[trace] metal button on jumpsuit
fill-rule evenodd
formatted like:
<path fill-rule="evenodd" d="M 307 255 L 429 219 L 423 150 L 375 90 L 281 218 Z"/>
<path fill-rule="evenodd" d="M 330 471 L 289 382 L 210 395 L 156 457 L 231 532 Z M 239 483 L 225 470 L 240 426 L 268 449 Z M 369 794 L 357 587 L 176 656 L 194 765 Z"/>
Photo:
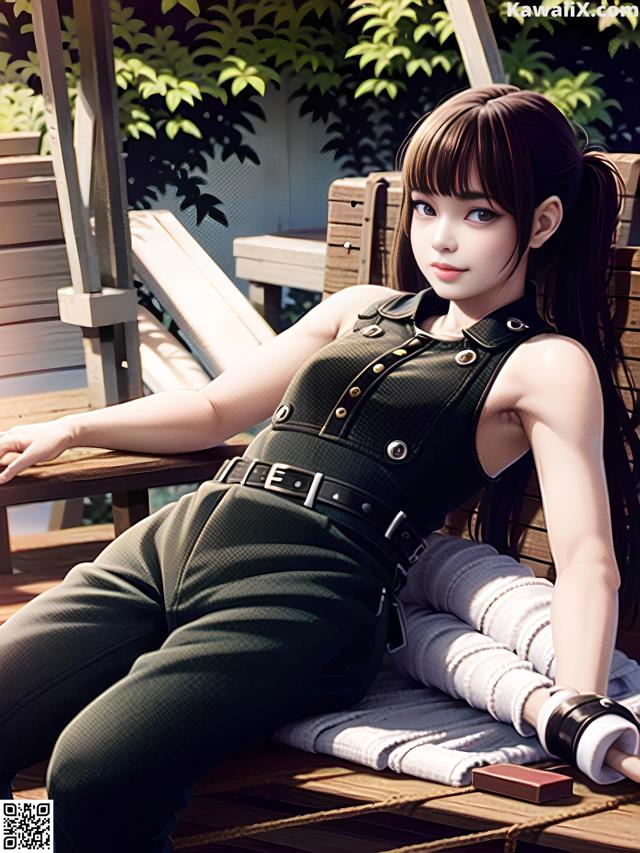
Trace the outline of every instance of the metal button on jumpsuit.
<path fill-rule="evenodd" d="M 78 563 L 59 585 L 23 606 L 0 629 L 0 796 L 9 796 L 11 780 L 19 770 L 49 757 L 46 784 L 54 804 L 56 853 L 165 853 L 173 849 L 169 836 L 193 784 L 223 758 L 265 739 L 286 721 L 351 705 L 367 693 L 383 661 L 390 608 L 380 591 L 390 583 L 399 557 L 393 545 L 367 519 L 330 504 L 308 508 L 301 501 L 270 490 L 212 480 L 125 531 L 92 562 Z M 424 317 L 445 312 L 447 304 L 429 287 L 418 294 L 401 294 L 377 302 L 359 315 L 352 331 L 318 350 L 296 373 L 267 427 L 251 443 L 244 457 L 319 471 L 371 493 L 394 510 L 404 510 L 424 535 L 440 527 L 445 515 L 490 481 L 479 466 L 474 443 L 480 407 L 505 358 L 526 338 L 553 329 L 538 316 L 531 292 L 467 328 L 461 341 L 441 341 L 416 329 Z"/>

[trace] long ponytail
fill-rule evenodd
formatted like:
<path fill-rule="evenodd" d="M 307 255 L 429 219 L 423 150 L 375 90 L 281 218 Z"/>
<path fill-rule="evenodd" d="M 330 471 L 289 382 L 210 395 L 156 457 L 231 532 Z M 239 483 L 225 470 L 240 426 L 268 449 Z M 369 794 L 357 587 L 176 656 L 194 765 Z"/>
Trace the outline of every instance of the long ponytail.
<path fill-rule="evenodd" d="M 532 256 L 529 273 L 541 296 L 543 316 L 554 324 L 558 332 L 582 343 L 591 355 L 600 379 L 604 408 L 603 456 L 607 480 L 614 547 L 621 578 L 619 597 L 621 623 L 627 617 L 629 626 L 635 622 L 640 600 L 640 503 L 638 497 L 640 481 L 640 440 L 636 431 L 640 418 L 638 392 L 628 367 L 624 362 L 621 344 L 614 328 L 610 305 L 610 290 L 614 269 L 615 250 L 612 242 L 619 216 L 624 184 L 618 170 L 603 152 L 592 151 L 581 154 L 582 170 L 579 195 L 571 210 L 566 211 L 562 226 L 547 242 L 538 256 Z M 533 458 L 530 451 L 505 473 L 502 481 L 488 489 L 480 504 L 473 538 L 480 538 L 513 555 L 518 556 L 516 525 L 520 519 L 526 487 L 533 467 Z M 624 399 L 614 380 L 623 374 L 630 389 L 631 412 L 627 411 Z"/>

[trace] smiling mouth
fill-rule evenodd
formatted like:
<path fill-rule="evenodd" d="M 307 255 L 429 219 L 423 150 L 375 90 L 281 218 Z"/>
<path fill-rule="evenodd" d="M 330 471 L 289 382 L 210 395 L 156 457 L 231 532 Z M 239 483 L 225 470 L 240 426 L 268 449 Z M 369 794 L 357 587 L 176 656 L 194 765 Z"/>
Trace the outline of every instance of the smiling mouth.
<path fill-rule="evenodd" d="M 453 271 L 466 271 L 462 268 L 458 268 L 450 265 L 438 263 L 432 263 L 431 266 L 439 269 Z"/>

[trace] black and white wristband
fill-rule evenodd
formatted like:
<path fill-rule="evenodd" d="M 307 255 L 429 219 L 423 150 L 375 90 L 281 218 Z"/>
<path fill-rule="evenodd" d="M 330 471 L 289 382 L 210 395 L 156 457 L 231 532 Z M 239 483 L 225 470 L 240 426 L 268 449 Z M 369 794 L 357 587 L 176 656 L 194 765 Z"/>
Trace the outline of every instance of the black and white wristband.
<path fill-rule="evenodd" d="M 557 700 L 547 708 L 543 745 L 547 751 L 576 766 L 592 780 L 601 784 L 609 784 L 625 778 L 623 774 L 606 765 L 604 761 L 608 749 L 613 745 L 630 754 L 637 754 L 640 750 L 640 724 L 631 710 L 607 697 L 596 693 L 568 695 L 564 691 L 551 698 Z M 542 712 L 537 720 L 544 723 Z"/>

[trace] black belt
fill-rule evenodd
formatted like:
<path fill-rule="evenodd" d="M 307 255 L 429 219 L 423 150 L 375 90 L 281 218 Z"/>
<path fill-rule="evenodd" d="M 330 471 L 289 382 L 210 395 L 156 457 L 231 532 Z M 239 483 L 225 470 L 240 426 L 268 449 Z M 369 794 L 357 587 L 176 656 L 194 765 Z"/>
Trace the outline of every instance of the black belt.
<path fill-rule="evenodd" d="M 218 482 L 235 483 L 267 489 L 289 496 L 302 499 L 305 506 L 321 511 L 316 502 L 337 506 L 362 518 L 373 524 L 379 531 L 384 530 L 384 538 L 397 548 L 407 566 L 414 564 L 425 550 L 423 538 L 408 520 L 402 509 L 394 514 L 385 504 L 364 490 L 323 474 L 292 466 L 286 463 L 270 463 L 244 457 L 234 457 L 225 461 L 213 479 Z M 390 612 L 396 623 L 392 630 L 393 635 L 391 645 L 387 644 L 388 651 L 396 651 L 407 643 L 401 605 L 395 600 L 406 579 L 408 569 L 398 562 L 391 592 Z M 382 609 L 386 589 L 383 589 L 380 604 Z"/>

